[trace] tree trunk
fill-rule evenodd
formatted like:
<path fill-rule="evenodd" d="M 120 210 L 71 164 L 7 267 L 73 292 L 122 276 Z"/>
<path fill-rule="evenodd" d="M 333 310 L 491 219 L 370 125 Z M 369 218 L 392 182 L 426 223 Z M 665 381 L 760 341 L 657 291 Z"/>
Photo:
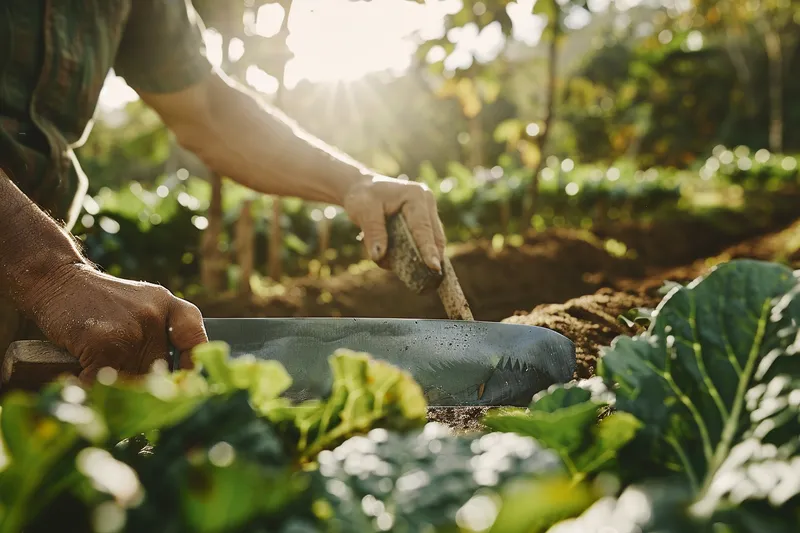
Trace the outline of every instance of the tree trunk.
<path fill-rule="evenodd" d="M 282 276 L 282 259 L 283 243 L 281 222 L 282 214 L 282 206 L 280 197 L 272 197 L 272 203 L 271 220 L 268 245 L 268 269 L 269 275 L 275 282 L 279 282 Z"/>
<path fill-rule="evenodd" d="M 468 162 L 470 169 L 474 169 L 478 167 L 485 167 L 484 142 L 483 128 L 480 111 L 477 115 L 468 119 L 470 140 L 468 144 L 469 147 Z"/>
<path fill-rule="evenodd" d="M 327 263 L 326 253 L 330 245 L 330 225 L 331 221 L 326 217 L 324 217 L 317 224 L 318 237 L 319 247 L 318 252 L 319 256 L 319 260 L 322 265 L 326 265 Z"/>
<path fill-rule="evenodd" d="M 268 269 L 269 275 L 275 282 L 279 282 L 282 277 L 282 262 L 283 240 L 281 223 L 282 213 L 282 202 L 280 197 L 273 197 L 270 230 L 268 238 Z M 279 32 L 273 37 L 281 40 L 281 51 L 283 59 L 277 67 L 274 75 L 278 81 L 278 85 L 273 104 L 282 111 L 286 112 L 284 99 L 285 93 L 284 80 L 286 64 L 289 58 L 286 42 L 288 35 L 288 20 L 291 8 L 291 0 L 280 0 L 276 2 L 284 9 L 284 16 Z"/>
<path fill-rule="evenodd" d="M 522 228 L 530 227 L 532 217 L 536 212 L 539 190 L 539 175 L 545 163 L 546 158 L 545 151 L 553 120 L 555 108 L 555 99 L 557 76 L 557 66 L 559 42 L 561 31 L 557 13 L 550 22 L 551 30 L 551 38 L 548 50 L 548 78 L 546 98 L 546 111 L 543 130 L 537 138 L 540 157 L 532 173 L 527 198 L 527 204 L 523 210 Z M 559 8 L 555 6 L 556 14 Z"/>
<path fill-rule="evenodd" d="M 210 178 L 211 192 L 210 205 L 208 211 L 208 226 L 203 232 L 201 240 L 201 278 L 203 286 L 209 294 L 216 294 L 221 291 L 225 266 L 225 260 L 220 248 L 220 240 L 223 228 L 222 213 L 222 177 L 216 173 L 212 173 Z"/>
<path fill-rule="evenodd" d="M 768 29 L 764 36 L 769 68 L 769 95 L 770 107 L 769 142 L 770 151 L 780 154 L 783 150 L 783 64 L 781 39 L 779 33 Z"/>
<path fill-rule="evenodd" d="M 254 271 L 254 225 L 252 211 L 253 199 L 247 199 L 243 201 L 239 217 L 236 228 L 236 245 L 237 263 L 240 269 L 238 291 L 241 296 L 249 297 L 252 293 L 250 281 Z"/>

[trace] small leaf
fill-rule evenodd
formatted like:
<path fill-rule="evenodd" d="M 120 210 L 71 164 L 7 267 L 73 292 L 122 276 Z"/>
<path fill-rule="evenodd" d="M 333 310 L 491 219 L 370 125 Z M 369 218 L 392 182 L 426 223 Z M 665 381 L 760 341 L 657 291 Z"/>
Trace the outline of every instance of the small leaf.
<path fill-rule="evenodd" d="M 597 419 L 600 408 L 606 405 L 609 394 L 599 381 L 590 381 L 586 384 L 555 385 L 535 396 L 529 409 L 516 409 L 502 408 L 489 411 L 482 422 L 495 431 L 513 432 L 535 438 L 561 457 L 571 474 L 578 480 L 602 470 L 615 459 L 616 453 L 634 437 L 641 424 L 636 418 L 627 413 L 610 415 L 598 424 Z"/>
<path fill-rule="evenodd" d="M 300 494 L 306 487 L 307 482 L 305 478 L 299 477 L 287 470 L 267 469 L 245 461 L 236 461 L 231 465 L 218 466 L 205 462 L 199 465 L 192 465 L 187 472 L 186 488 L 182 493 L 182 513 L 185 518 L 189 531 L 196 531 L 200 533 L 220 533 L 230 531 L 259 516 L 265 516 L 278 512 Z"/>
<path fill-rule="evenodd" d="M 550 526 L 562 520 L 573 517 L 588 508 L 598 498 L 593 490 L 585 484 L 576 484 L 566 477 L 552 477 L 508 484 L 502 494 L 502 505 L 489 533 L 537 533 L 547 531 Z"/>
<path fill-rule="evenodd" d="M 215 393 L 224 393 L 237 390 L 248 390 L 252 400 L 257 407 L 266 412 L 277 398 L 283 394 L 292 384 L 292 380 L 285 368 L 279 362 L 271 360 L 259 360 L 250 355 L 238 357 L 233 359 L 229 357 L 229 347 L 223 342 L 210 342 L 195 348 L 193 356 L 200 369 L 205 370 L 208 374 L 208 381 Z"/>
<path fill-rule="evenodd" d="M 513 119 L 507 119 L 498 124 L 494 132 L 494 139 L 498 142 L 505 142 L 513 146 L 520 140 L 523 128 L 523 124 L 521 120 L 512 118 Z"/>

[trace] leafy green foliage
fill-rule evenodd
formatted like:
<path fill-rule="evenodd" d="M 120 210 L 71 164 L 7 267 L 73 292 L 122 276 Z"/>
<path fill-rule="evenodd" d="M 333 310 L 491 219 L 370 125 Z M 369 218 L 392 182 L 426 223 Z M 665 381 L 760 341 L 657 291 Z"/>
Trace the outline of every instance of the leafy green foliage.
<path fill-rule="evenodd" d="M 640 433 L 642 443 L 652 452 L 645 455 L 653 468 L 677 469 L 685 473 L 696 491 L 705 485 L 706 472 L 713 474 L 745 430 L 745 394 L 756 382 L 756 370 L 760 361 L 775 350 L 786 349 L 791 340 L 777 334 L 797 318 L 797 309 L 791 309 L 781 315 L 779 320 L 772 316 L 773 300 L 788 292 L 796 282 L 789 268 L 744 260 L 722 265 L 698 283 L 674 290 L 656 310 L 656 317 L 648 332 L 638 338 L 618 338 L 601 359 L 598 372 L 618 385 L 616 405 L 618 409 L 632 413 L 646 425 Z"/>
<path fill-rule="evenodd" d="M 675 285 L 653 313 L 646 333 L 617 339 L 603 354 L 597 378 L 555 386 L 537 395 L 526 409 L 495 408 L 484 419 L 491 432 L 456 437 L 439 424 L 424 424 L 426 406 L 420 389 L 406 373 L 359 353 L 340 351 L 329 357 L 334 381 L 327 397 L 294 405 L 281 395 L 292 383 L 280 365 L 250 358 L 229 359 L 226 345 L 211 342 L 195 351 L 195 369 L 170 373 L 159 369 L 136 382 L 116 382 L 108 375 L 88 389 L 71 379 L 60 381 L 36 395 L 16 392 L 4 396 L 0 416 L 0 531 L 46 531 L 55 519 L 64 531 L 279 532 L 413 531 L 437 533 L 511 533 L 625 530 L 665 533 L 796 531 L 800 509 L 797 466 L 800 449 L 800 366 L 800 286 L 797 274 L 779 264 L 737 259 L 685 286 Z"/>
<path fill-rule="evenodd" d="M 534 476 L 558 477 L 562 469 L 555 456 L 532 439 L 509 434 L 496 433 L 465 437 L 454 437 L 442 426 L 428 424 L 425 429 L 394 436 L 383 430 L 374 430 L 366 436 L 351 439 L 337 449 L 319 454 L 319 485 L 325 488 L 331 507 L 333 531 L 385 531 L 389 525 L 392 531 L 405 532 L 429 531 L 454 524 L 471 498 L 479 492 L 489 492 L 511 480 Z"/>
<path fill-rule="evenodd" d="M 527 409 L 507 408 L 492 411 L 483 419 L 486 426 L 497 431 L 510 431 L 533 437 L 557 453 L 575 481 L 582 481 L 586 476 L 601 471 L 614 461 L 618 451 L 634 437 L 640 425 L 639 421 L 629 413 L 619 412 L 606 417 L 597 423 L 599 410 L 607 405 L 607 398 L 603 402 L 603 386 L 595 380 L 588 380 L 579 384 L 557 385 L 536 395 Z M 590 388 L 595 385 L 594 395 Z"/>
<path fill-rule="evenodd" d="M 365 432 L 373 428 L 388 427 L 403 429 L 421 426 L 426 422 L 426 404 L 421 387 L 408 374 L 384 362 L 370 359 L 367 354 L 353 354 L 339 350 L 330 359 L 333 376 L 332 391 L 325 401 L 310 400 L 298 407 L 289 407 L 268 410 L 264 413 L 292 438 L 292 446 L 301 459 L 307 460 L 354 434 Z"/>
<path fill-rule="evenodd" d="M 795 387 L 799 368 L 797 326 L 800 316 L 797 279 L 785 266 L 748 260 L 741 260 L 720 265 L 705 278 L 673 290 L 656 310 L 656 316 L 647 333 L 634 338 L 619 337 L 602 357 L 598 372 L 616 385 L 616 409 L 633 414 L 644 424 L 631 448 L 637 452 L 620 455 L 619 460 L 626 479 L 641 479 L 643 471 L 652 476 L 681 476 L 698 500 L 693 512 L 710 521 L 729 505 L 744 506 L 746 510 L 725 521 L 754 523 L 776 513 L 774 509 L 782 506 L 790 515 L 797 510 L 797 490 L 781 483 L 782 475 L 755 482 L 759 464 L 762 472 L 782 465 L 788 475 L 796 459 L 799 408 L 788 399 Z M 767 512 L 764 501 L 774 508 Z"/>

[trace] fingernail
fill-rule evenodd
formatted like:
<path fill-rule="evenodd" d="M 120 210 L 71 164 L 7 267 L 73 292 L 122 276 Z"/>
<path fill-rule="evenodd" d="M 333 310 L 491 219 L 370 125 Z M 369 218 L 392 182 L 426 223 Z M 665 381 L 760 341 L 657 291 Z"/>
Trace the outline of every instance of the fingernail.
<path fill-rule="evenodd" d="M 431 260 L 431 262 L 433 265 L 434 270 L 438 271 L 436 272 L 441 272 L 441 263 L 438 257 L 434 256 L 433 256 Z"/>
<path fill-rule="evenodd" d="M 373 261 L 378 261 L 381 257 L 382 248 L 380 244 L 375 244 L 372 248 L 371 252 L 371 256 Z"/>

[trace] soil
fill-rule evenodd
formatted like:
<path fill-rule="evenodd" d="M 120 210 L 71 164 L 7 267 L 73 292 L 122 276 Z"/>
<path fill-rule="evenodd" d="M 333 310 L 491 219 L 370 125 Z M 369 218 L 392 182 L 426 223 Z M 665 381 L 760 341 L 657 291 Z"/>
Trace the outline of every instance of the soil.
<path fill-rule="evenodd" d="M 793 208 L 773 211 L 784 214 L 768 219 L 742 215 L 738 217 L 674 220 L 660 224 L 624 226 L 593 233 L 561 229 L 527 236 L 521 246 L 494 251 L 488 243 L 473 243 L 455 248 L 451 259 L 476 320 L 499 321 L 548 327 L 574 340 L 578 358 L 575 379 L 592 377 L 600 348 L 609 345 L 615 337 L 637 332 L 618 317 L 634 308 L 654 308 L 663 297 L 659 292 L 665 279 L 685 283 L 707 272 L 712 266 L 728 260 L 741 257 L 783 262 L 800 269 L 800 202 L 793 198 Z M 283 295 L 263 300 L 232 298 L 198 303 L 205 317 L 340 316 L 413 318 L 446 318 L 436 294 L 422 296 L 414 295 L 390 273 L 377 268 L 358 274 L 347 274 L 325 279 L 305 279 L 294 282 Z M 479 431 L 485 408 L 431 408 L 428 419 L 444 423 L 458 432 Z M 631 254 L 620 258 L 608 252 L 603 243 L 610 238 L 625 243 Z"/>

